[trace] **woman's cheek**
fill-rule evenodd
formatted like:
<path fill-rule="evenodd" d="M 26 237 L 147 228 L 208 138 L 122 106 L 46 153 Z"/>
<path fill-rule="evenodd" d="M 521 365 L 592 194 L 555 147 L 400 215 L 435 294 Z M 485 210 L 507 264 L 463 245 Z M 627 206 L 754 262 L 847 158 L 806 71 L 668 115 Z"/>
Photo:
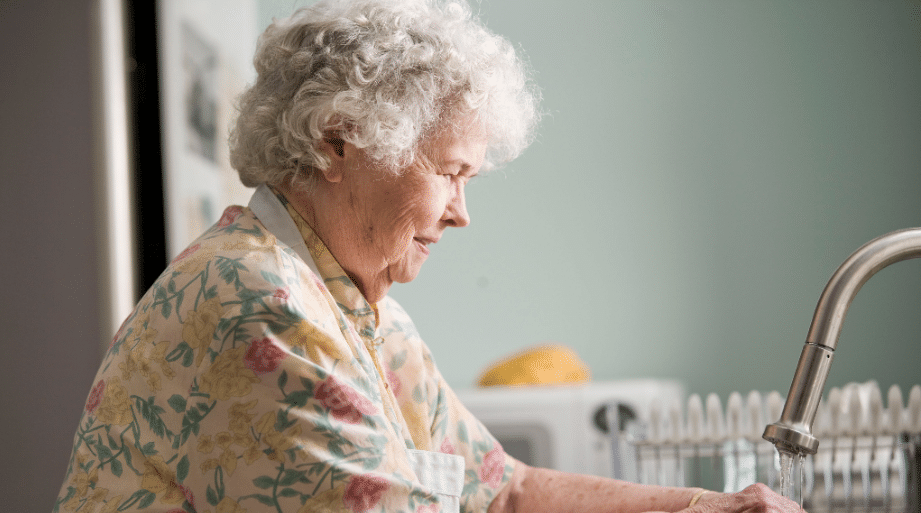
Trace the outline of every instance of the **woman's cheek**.
<path fill-rule="evenodd" d="M 415 230 L 412 213 L 411 209 L 403 208 L 398 211 L 392 213 L 389 217 L 389 222 L 386 228 L 385 234 L 378 234 L 374 239 L 378 244 L 382 253 L 389 256 L 388 260 L 392 260 L 398 256 L 404 254 L 409 248 L 415 234 Z"/>
<path fill-rule="evenodd" d="M 430 183 L 425 187 L 421 187 L 412 191 L 404 204 L 399 218 L 405 229 L 414 232 L 418 230 L 425 230 L 435 225 L 444 213 L 449 190 L 446 183 Z"/>

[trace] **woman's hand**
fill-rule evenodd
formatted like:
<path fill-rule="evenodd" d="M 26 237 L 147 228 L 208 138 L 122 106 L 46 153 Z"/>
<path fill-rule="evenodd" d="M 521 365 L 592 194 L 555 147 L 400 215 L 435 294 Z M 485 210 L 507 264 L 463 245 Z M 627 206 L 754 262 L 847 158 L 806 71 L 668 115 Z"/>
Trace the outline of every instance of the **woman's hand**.
<path fill-rule="evenodd" d="M 766 486 L 760 483 L 756 483 L 739 492 L 733 493 L 725 493 L 709 492 L 702 495 L 695 506 L 685 509 L 689 513 L 741 513 L 745 512 L 764 513 L 797 513 L 803 510 L 797 503 L 776 493 Z"/>
<path fill-rule="evenodd" d="M 553 470 L 528 466 L 520 462 L 515 462 L 515 470 L 511 480 L 496 496 L 489 508 L 489 513 L 571 513 L 581 512 L 616 513 L 682 512 L 687 513 L 800 513 L 801 509 L 798 504 L 775 493 L 764 484 L 755 484 L 738 493 L 707 492 L 701 496 L 693 507 L 688 506 L 694 496 L 703 489 L 668 487 L 638 484 L 606 478 L 566 473 Z"/>

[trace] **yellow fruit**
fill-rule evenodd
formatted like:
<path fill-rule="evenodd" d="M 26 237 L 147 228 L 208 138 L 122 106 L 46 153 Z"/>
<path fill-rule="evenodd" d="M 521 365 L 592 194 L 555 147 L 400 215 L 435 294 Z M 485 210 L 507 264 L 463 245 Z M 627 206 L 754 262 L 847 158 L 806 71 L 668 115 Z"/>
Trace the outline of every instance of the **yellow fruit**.
<path fill-rule="evenodd" d="M 499 386 L 512 386 L 581 383 L 587 382 L 590 377 L 590 372 L 587 366 L 572 349 L 561 345 L 544 345 L 531 348 L 503 359 L 490 366 L 483 372 L 478 381 L 478 386 L 482 387 Z"/>

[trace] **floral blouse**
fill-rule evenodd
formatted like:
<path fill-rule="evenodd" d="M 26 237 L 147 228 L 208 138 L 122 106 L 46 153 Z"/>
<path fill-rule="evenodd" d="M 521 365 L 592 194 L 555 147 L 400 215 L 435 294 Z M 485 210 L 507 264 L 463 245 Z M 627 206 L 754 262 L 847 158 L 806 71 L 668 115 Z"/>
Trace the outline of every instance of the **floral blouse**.
<path fill-rule="evenodd" d="M 462 406 L 437 369 L 430 353 L 404 310 L 390 297 L 370 305 L 303 219 L 280 197 L 264 186 L 258 188 L 250 208 L 230 206 L 219 221 L 170 264 L 117 332 L 97 374 L 76 433 L 70 466 L 53 511 L 105 512 L 132 511 L 237 513 L 248 511 L 449 512 L 482 512 L 510 478 L 515 463 L 481 424 Z M 449 470 L 455 464 L 459 479 L 455 490 L 438 489 L 438 482 L 413 463 L 419 457 Z"/>

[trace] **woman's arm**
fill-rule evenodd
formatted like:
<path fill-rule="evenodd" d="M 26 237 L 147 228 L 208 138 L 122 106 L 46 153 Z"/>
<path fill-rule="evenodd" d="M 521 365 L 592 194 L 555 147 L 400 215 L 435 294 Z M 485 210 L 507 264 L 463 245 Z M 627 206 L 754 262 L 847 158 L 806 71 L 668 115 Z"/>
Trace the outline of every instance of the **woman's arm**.
<path fill-rule="evenodd" d="M 543 512 L 563 513 L 568 512 L 628 513 L 655 512 L 674 512 L 686 509 L 690 512 L 709 513 L 725 512 L 738 513 L 753 511 L 765 513 L 776 512 L 800 512 L 798 504 L 776 494 L 764 485 L 755 484 L 738 493 L 730 494 L 711 492 L 703 494 L 691 510 L 688 505 L 701 488 L 681 488 L 644 485 L 593 476 L 566 473 L 548 469 L 531 467 L 516 461 L 516 466 L 512 479 L 490 505 L 488 513 Z"/>

